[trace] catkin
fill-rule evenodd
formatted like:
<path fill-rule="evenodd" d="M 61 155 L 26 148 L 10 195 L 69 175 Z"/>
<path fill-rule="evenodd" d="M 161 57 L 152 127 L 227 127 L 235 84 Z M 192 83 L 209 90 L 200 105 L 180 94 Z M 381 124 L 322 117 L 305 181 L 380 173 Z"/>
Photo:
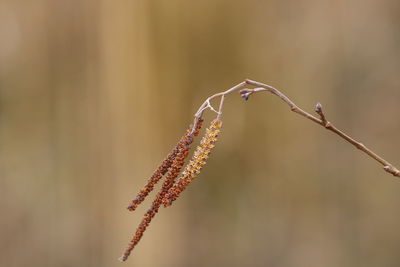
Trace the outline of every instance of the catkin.
<path fill-rule="evenodd" d="M 222 126 L 222 120 L 217 119 L 212 121 L 210 127 L 206 129 L 206 133 L 202 139 L 199 146 L 197 147 L 191 160 L 187 165 L 180 177 L 164 196 L 163 201 L 164 206 L 168 206 L 172 204 L 172 202 L 178 198 L 181 193 L 188 185 L 200 172 L 203 166 L 205 165 L 211 151 L 214 147 L 217 140 L 218 135 Z"/>
<path fill-rule="evenodd" d="M 203 120 L 202 118 L 198 118 L 196 122 L 195 129 L 193 133 L 191 133 L 192 125 L 190 125 L 186 132 L 186 133 L 163 161 L 160 166 L 156 169 L 152 175 L 148 180 L 146 184 L 137 194 L 135 198 L 130 201 L 132 202 L 128 205 L 127 210 L 134 211 L 140 203 L 144 201 L 148 194 L 152 191 L 159 180 L 166 174 L 168 170 L 171 166 L 179 151 L 179 145 L 183 140 L 185 138 L 189 135 L 197 136 L 198 133 L 202 126 Z"/>
<path fill-rule="evenodd" d="M 177 152 L 175 157 L 165 176 L 166 176 L 161 189 L 158 193 L 151 206 L 144 215 L 142 220 L 137 228 L 135 233 L 132 238 L 125 250 L 123 254 L 119 259 L 122 261 L 126 261 L 129 256 L 134 248 L 138 243 L 142 237 L 146 229 L 149 225 L 152 219 L 158 211 L 163 199 L 168 191 L 173 185 L 176 178 L 179 174 L 184 164 L 185 159 L 188 155 L 191 143 L 193 142 L 193 137 L 197 136 L 202 124 L 203 119 L 199 118 L 196 123 L 195 128 L 193 132 L 190 126 L 186 134 L 182 137 L 177 146 Z"/>

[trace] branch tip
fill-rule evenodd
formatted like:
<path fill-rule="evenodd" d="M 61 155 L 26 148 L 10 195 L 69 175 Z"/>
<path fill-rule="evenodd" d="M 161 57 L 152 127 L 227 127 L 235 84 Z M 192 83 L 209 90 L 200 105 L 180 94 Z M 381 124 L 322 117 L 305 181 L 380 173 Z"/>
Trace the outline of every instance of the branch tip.
<path fill-rule="evenodd" d="M 321 103 L 318 102 L 315 106 L 315 111 L 319 116 L 319 118 L 314 116 L 300 108 L 292 101 L 285 95 L 277 89 L 271 86 L 255 81 L 249 79 L 245 79 L 245 81 L 238 85 L 244 86 L 245 84 L 256 87 L 252 89 L 241 89 L 240 93 L 241 97 L 247 100 L 251 94 L 256 92 L 265 91 L 269 92 L 278 97 L 288 105 L 292 111 L 297 113 L 302 116 L 316 123 L 333 132 L 368 155 L 372 158 L 380 163 L 384 166 L 384 170 L 389 173 L 395 176 L 400 177 L 400 171 L 387 161 L 367 147 L 346 134 L 342 131 L 338 129 L 331 123 L 327 120 L 323 111 Z"/>

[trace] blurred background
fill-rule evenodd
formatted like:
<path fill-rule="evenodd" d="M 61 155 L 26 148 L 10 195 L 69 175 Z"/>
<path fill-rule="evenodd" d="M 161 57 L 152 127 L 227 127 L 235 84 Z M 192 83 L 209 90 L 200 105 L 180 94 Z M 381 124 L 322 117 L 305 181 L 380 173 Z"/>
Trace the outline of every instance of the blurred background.
<path fill-rule="evenodd" d="M 214 1 L 109 1 L 47 0 L 25 1 L 1 0 L 0 5 L 0 266 L 149 266 L 286 266 L 343 266 L 399 266 L 400 182 L 382 170 L 382 166 L 333 134 L 293 113 L 276 97 L 261 92 L 246 102 L 234 93 L 226 99 L 223 118 L 224 126 L 219 142 L 203 172 L 171 207 L 160 211 L 127 262 L 121 263 L 117 261 L 151 201 L 147 200 L 136 212 L 130 214 L 125 208 L 191 122 L 194 113 L 207 96 L 231 87 L 247 78 L 270 84 L 280 89 L 301 107 L 312 113 L 316 103 L 320 101 L 329 120 L 394 164 L 399 166 L 400 94 L 400 2 L 395 0 L 279 1 Z M 211 120 L 216 115 L 207 112 L 206 119 Z"/>

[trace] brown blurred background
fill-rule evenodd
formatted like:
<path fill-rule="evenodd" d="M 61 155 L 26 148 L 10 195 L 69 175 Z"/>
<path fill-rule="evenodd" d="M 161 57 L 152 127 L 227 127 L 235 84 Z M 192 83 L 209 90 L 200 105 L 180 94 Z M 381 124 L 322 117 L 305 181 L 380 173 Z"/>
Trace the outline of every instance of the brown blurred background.
<path fill-rule="evenodd" d="M 146 201 L 136 212 L 130 213 L 124 208 L 185 130 L 197 108 L 207 96 L 226 89 L 247 78 L 271 84 L 284 92 L 301 107 L 312 112 L 316 101 L 322 102 L 328 119 L 393 163 L 399 165 L 400 93 L 400 2 L 395 0 L 279 1 L 178 1 L 77 1 L 44 0 L 28 1 L 1 0 L 0 5 L 0 212 L 0 266 L 66 266 L 183 266 L 277 266 L 294 267 L 399 266 L 400 182 L 383 171 L 380 165 L 321 127 L 294 114 L 277 97 L 262 93 L 245 102 L 235 94 L 227 98 L 224 113 L 224 127 L 217 147 L 201 175 L 170 208 L 161 210 L 128 261 L 124 264 L 117 261 L 150 202 Z M 208 121 L 215 114 L 207 113 Z"/>

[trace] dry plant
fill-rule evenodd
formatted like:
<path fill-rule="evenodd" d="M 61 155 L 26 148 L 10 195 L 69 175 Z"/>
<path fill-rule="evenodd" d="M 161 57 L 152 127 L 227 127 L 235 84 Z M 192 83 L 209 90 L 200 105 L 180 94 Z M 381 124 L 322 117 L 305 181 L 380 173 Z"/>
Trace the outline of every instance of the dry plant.
<path fill-rule="evenodd" d="M 121 261 L 126 261 L 134 247 L 138 244 L 144 232 L 157 212 L 162 204 L 166 207 L 172 204 L 179 196 L 194 178 L 198 176 L 217 140 L 222 124 L 221 116 L 224 102 L 226 95 L 238 90 L 242 98 L 248 100 L 251 95 L 255 93 L 264 91 L 269 92 L 278 97 L 288 105 L 292 111 L 316 123 L 333 132 L 378 162 L 383 165 L 383 169 L 394 176 L 400 177 L 400 171 L 390 163 L 367 147 L 337 128 L 327 120 L 320 103 L 316 103 L 315 110 L 319 117 L 318 118 L 303 110 L 299 107 L 285 95 L 274 87 L 252 80 L 246 79 L 246 80 L 227 90 L 213 95 L 206 99 L 195 114 L 193 123 L 186 132 L 186 133 L 148 180 L 146 184 L 128 206 L 128 210 L 133 211 L 146 197 L 154 188 L 155 184 L 165 175 L 165 179 L 163 185 L 136 230 L 124 253 L 120 258 Z M 202 116 L 204 111 L 209 109 L 217 114 L 216 118 L 213 120 L 195 151 L 192 158 L 181 173 L 181 171 L 189 152 L 191 144 L 195 136 L 197 136 L 202 126 L 203 120 Z M 211 100 L 220 96 L 220 101 L 218 110 L 211 105 Z M 254 88 L 243 88 L 249 86 Z"/>

